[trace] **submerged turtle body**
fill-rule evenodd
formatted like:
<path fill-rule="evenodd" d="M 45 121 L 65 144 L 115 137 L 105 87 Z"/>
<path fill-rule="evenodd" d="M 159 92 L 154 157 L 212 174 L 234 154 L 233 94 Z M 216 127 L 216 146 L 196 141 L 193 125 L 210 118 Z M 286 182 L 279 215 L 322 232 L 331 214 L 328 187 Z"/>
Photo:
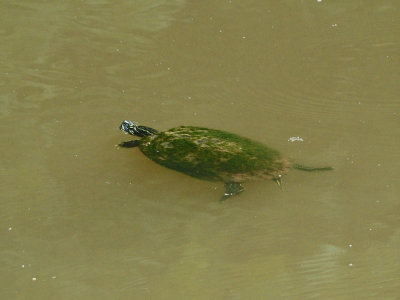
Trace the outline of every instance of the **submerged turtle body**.
<path fill-rule="evenodd" d="M 321 170 L 330 168 L 309 168 L 293 165 L 286 159 L 281 157 L 279 152 L 260 143 L 228 132 L 201 127 L 185 126 L 176 127 L 159 133 L 154 129 L 144 126 L 138 126 L 130 121 L 124 121 L 120 128 L 126 133 L 142 137 L 142 139 L 121 143 L 121 147 L 133 147 L 138 146 L 147 157 L 163 166 L 203 180 L 218 181 L 224 182 L 227 190 L 223 198 L 242 192 L 244 188 L 239 184 L 248 180 L 261 179 L 270 179 L 275 180 L 279 183 L 282 175 L 286 174 L 291 167 L 307 170 Z"/>

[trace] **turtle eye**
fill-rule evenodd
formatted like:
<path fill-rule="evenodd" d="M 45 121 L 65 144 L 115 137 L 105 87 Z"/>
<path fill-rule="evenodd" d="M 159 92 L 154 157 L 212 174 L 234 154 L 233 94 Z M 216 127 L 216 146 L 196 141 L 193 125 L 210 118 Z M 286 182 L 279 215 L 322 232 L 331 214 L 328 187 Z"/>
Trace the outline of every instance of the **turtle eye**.
<path fill-rule="evenodd" d="M 135 124 L 133 122 L 129 121 L 125 121 L 128 128 L 131 129 L 135 128 Z"/>

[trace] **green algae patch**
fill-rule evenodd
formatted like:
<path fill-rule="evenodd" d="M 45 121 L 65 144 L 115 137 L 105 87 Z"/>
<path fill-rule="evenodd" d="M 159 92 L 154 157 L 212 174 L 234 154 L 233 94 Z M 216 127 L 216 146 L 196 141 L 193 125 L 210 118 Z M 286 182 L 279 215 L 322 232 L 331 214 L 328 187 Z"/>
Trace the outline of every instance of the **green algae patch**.
<path fill-rule="evenodd" d="M 185 126 L 181 126 L 143 138 L 140 142 L 139 146 L 142 152 L 152 160 L 168 168 L 173 169 L 194 177 L 207 180 L 228 182 L 231 181 L 237 181 L 241 182 L 251 179 L 256 179 L 260 177 L 273 179 L 279 175 L 287 172 L 288 163 L 280 157 L 279 152 L 260 143 L 241 136 L 223 131 L 201 127 Z"/>

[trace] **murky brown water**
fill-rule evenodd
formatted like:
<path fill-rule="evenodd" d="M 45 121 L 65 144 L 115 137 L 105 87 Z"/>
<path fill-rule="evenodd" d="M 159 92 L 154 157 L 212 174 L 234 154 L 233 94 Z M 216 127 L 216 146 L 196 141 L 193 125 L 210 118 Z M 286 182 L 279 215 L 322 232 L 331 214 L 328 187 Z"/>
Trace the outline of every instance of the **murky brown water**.
<path fill-rule="evenodd" d="M 1 205 L 0 232 L 0 299 L 398 299 L 400 287 L 400 194 L 399 181 L 400 111 L 399 66 L 400 6 L 398 1 L 206 1 L 160 0 L 102 1 L 4 1 L 0 13 L 0 142 Z M 272 182 L 254 182 L 247 184 L 245 193 L 224 203 L 218 201 L 223 191 L 223 184 L 200 181 L 163 168 L 149 161 L 136 149 L 117 149 L 115 145 L 128 138 L 117 129 L 123 119 L 132 119 L 161 130 L 184 124 L 205 126 L 231 131 L 271 145 L 301 163 L 312 165 L 332 165 L 337 169 L 329 173 L 303 173 L 294 171 L 285 176 L 282 191 Z M 302 137 L 304 142 L 288 142 L 289 137 Z"/>

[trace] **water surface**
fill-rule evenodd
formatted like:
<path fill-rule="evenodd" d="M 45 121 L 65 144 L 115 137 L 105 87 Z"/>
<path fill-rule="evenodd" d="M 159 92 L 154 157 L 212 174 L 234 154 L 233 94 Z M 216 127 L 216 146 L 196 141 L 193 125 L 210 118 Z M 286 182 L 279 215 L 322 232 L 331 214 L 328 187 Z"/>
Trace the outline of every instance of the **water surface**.
<path fill-rule="evenodd" d="M 0 44 L 0 134 L 1 144 L 0 173 L 1 203 L 0 233 L 2 299 L 397 299 L 400 279 L 399 154 L 400 136 L 399 43 L 400 27 L 399 4 L 395 1 L 255 1 L 112 1 L 6 1 L 1 11 Z M 131 119 L 162 131 L 180 125 L 199 125 L 230 131 L 270 145 L 299 163 L 335 166 L 334 172 L 318 173 L 291 172 L 284 178 L 282 190 L 272 182 L 250 182 L 242 195 L 221 203 L 222 184 L 197 180 L 152 163 L 136 149 L 118 149 L 115 145 L 128 138 L 117 129 L 123 119 Z M 289 142 L 290 137 L 301 137 L 303 141 Z"/>

